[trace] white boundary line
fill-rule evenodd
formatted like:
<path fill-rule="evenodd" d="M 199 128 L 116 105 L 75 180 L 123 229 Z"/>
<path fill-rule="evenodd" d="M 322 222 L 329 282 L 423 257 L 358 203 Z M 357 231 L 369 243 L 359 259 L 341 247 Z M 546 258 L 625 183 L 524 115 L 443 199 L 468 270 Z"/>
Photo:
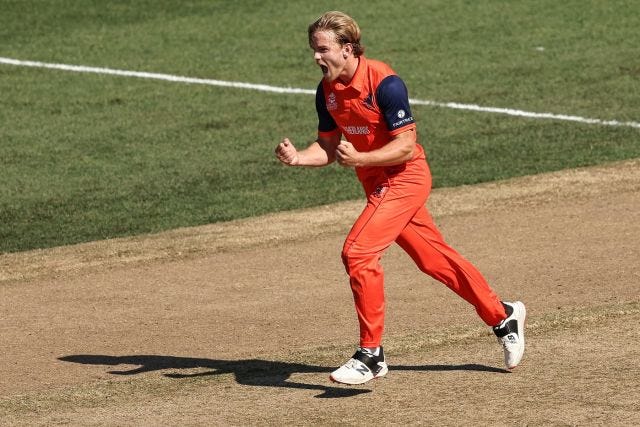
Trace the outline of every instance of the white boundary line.
<path fill-rule="evenodd" d="M 122 70 L 106 68 L 82 66 L 32 61 L 26 61 L 3 57 L 0 57 L 0 64 L 28 67 L 52 69 L 75 72 L 153 79 L 174 82 L 246 89 L 266 92 L 290 94 L 315 94 L 315 90 L 296 88 L 271 86 L 267 85 L 209 79 L 194 78 L 165 74 Z M 422 105 L 462 110 L 501 114 L 528 118 L 557 120 L 609 126 L 631 127 L 640 129 L 640 122 L 595 119 L 561 114 L 528 112 L 522 110 L 493 107 L 486 107 L 478 105 L 449 102 L 439 102 L 427 100 L 409 99 L 410 103 L 417 105 Z"/>
<path fill-rule="evenodd" d="M 278 87 L 266 85 L 208 79 L 194 78 L 165 74 L 122 70 L 115 69 L 83 66 L 51 63 L 46 63 L 34 61 L 25 61 L 8 58 L 0 57 L 0 63 L 5 64 L 19 66 L 52 69 L 75 72 L 134 77 L 184 83 L 247 89 L 268 92 L 295 94 L 315 94 L 315 90 Z"/>

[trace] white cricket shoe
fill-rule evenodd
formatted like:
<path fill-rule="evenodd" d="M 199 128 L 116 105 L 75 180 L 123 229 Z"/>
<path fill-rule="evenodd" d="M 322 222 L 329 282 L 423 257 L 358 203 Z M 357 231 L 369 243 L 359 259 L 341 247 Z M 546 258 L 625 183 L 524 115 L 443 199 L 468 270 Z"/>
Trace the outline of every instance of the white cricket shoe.
<path fill-rule="evenodd" d="M 381 377 L 387 374 L 388 368 L 384 356 L 383 349 L 381 346 L 378 356 L 374 355 L 367 349 L 359 348 L 352 357 L 346 363 L 336 370 L 331 373 L 330 379 L 335 382 L 352 385 L 363 384 L 375 378 Z"/>
<path fill-rule="evenodd" d="M 524 331 L 526 315 L 525 305 L 519 301 L 512 303 L 502 302 L 507 312 L 508 317 L 499 324 L 492 328 L 504 350 L 505 366 L 510 370 L 518 366 L 523 356 L 525 348 L 525 342 Z"/>

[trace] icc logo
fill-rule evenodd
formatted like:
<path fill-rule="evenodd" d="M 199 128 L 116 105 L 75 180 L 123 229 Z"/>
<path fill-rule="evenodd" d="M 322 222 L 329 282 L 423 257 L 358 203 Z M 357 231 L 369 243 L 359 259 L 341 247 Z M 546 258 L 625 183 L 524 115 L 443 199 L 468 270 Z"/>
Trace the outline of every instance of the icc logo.
<path fill-rule="evenodd" d="M 338 108 L 337 102 L 336 100 L 336 96 L 332 91 L 328 96 L 327 103 L 326 105 L 328 110 L 334 110 Z"/>
<path fill-rule="evenodd" d="M 406 114 L 404 110 L 399 110 L 397 114 L 397 117 L 401 119 L 405 117 L 405 113 Z"/>

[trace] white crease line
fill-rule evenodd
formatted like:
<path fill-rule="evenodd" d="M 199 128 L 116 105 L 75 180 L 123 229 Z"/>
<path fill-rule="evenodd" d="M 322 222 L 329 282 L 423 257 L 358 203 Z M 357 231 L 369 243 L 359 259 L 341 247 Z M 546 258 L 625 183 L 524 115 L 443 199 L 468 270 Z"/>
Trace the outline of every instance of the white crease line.
<path fill-rule="evenodd" d="M 269 85 L 208 79 L 194 78 L 157 73 L 131 71 L 97 67 L 92 67 L 18 60 L 10 58 L 0 57 L 0 63 L 9 65 L 51 69 L 76 72 L 133 77 L 191 84 L 199 84 L 223 87 L 237 88 L 267 92 L 293 94 L 304 94 L 315 95 L 315 90 L 297 88 L 269 86 Z M 539 119 L 548 119 L 611 126 L 630 127 L 640 129 L 640 123 L 631 121 L 604 120 L 570 115 L 547 113 L 538 113 L 506 108 L 490 107 L 485 107 L 477 105 L 448 102 L 439 102 L 427 100 L 409 99 L 410 103 L 417 105 L 422 105 L 462 110 L 484 112 Z"/>

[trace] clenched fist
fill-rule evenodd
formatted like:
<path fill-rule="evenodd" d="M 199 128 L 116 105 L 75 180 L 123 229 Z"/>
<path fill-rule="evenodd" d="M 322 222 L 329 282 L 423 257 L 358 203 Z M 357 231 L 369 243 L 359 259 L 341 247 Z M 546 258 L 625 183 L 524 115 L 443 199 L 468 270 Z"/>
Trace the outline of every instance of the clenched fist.
<path fill-rule="evenodd" d="M 298 164 L 299 160 L 298 151 L 288 138 L 284 138 L 281 143 L 279 143 L 275 150 L 276 157 L 283 163 L 290 166 L 294 166 Z"/>
<path fill-rule="evenodd" d="M 361 155 L 363 154 L 356 150 L 354 146 L 350 142 L 342 140 L 337 147 L 335 155 L 337 162 L 341 165 L 346 167 L 350 167 L 361 166 Z"/>

